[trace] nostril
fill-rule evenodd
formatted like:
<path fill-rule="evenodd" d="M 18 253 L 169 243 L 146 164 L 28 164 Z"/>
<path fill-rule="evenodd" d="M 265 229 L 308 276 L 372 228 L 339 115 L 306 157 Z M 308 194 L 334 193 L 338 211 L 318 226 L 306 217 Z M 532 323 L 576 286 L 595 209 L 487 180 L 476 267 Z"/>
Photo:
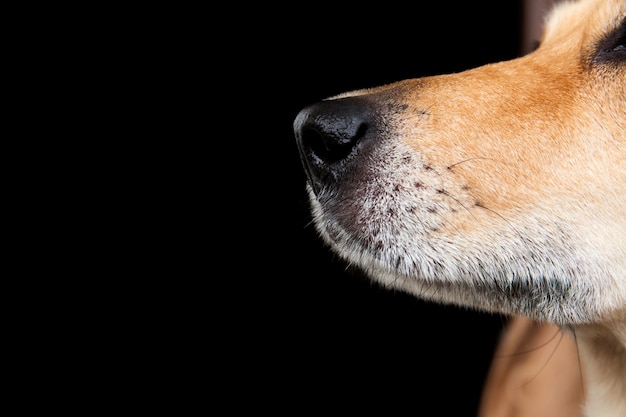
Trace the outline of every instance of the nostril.
<path fill-rule="evenodd" d="M 312 152 L 319 159 L 328 163 L 332 163 L 346 158 L 361 138 L 364 137 L 367 130 L 367 123 L 361 122 L 352 128 L 354 129 L 346 129 L 345 125 L 339 132 L 337 129 L 327 129 L 321 130 L 315 127 L 307 127 L 302 130 L 301 136 L 302 144 Z"/>
<path fill-rule="evenodd" d="M 320 158 L 324 159 L 327 155 L 330 152 L 328 148 L 327 141 L 324 140 L 322 135 L 315 129 L 311 128 L 305 128 L 301 133 L 301 138 L 302 144 L 306 149 L 310 149 L 311 154 L 315 155 Z"/>
<path fill-rule="evenodd" d="M 359 159 L 359 154 L 367 149 L 367 142 L 377 136 L 377 108 L 369 100 L 358 97 L 327 100 L 310 105 L 299 112 L 294 121 L 294 132 L 299 150 L 302 163 L 314 193 L 319 194 L 323 187 L 340 182 L 345 174 L 355 167 Z"/>

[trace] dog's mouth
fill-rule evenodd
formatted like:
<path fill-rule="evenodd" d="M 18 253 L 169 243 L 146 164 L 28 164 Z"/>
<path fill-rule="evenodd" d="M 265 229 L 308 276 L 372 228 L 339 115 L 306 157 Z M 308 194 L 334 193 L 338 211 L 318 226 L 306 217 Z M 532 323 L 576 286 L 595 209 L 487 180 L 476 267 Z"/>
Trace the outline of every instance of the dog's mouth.
<path fill-rule="evenodd" d="M 564 285 L 566 281 L 576 282 L 582 266 L 576 264 L 582 255 L 566 243 L 571 239 L 560 219 L 548 220 L 538 211 L 535 218 L 516 218 L 514 213 L 502 214 L 482 206 L 471 188 L 455 170 L 429 161 L 424 154 L 407 145 L 402 133 L 402 108 L 391 112 L 383 111 L 368 99 L 359 96 L 322 102 L 304 109 L 298 116 L 294 124 L 301 160 L 306 173 L 314 225 L 324 241 L 352 267 L 356 267 L 378 282 L 425 297 L 495 310 L 508 309 L 529 314 L 548 301 L 542 298 L 546 294 L 561 301 L 552 304 L 564 309 L 574 302 L 572 287 L 580 284 Z M 544 308 L 553 319 L 563 312 Z M 532 293 L 539 286 L 543 291 Z M 501 296 L 488 298 L 495 293 Z"/>
<path fill-rule="evenodd" d="M 440 230 L 445 217 L 460 210 L 462 204 L 473 204 L 468 194 L 453 181 L 443 179 L 451 175 L 450 170 L 436 168 L 423 160 L 421 154 L 407 147 L 402 139 L 403 113 L 407 108 L 397 104 L 383 92 L 368 96 L 356 96 L 320 102 L 306 108 L 299 113 L 293 124 L 303 167 L 307 175 L 315 224 L 323 238 L 340 252 L 367 254 L 371 261 L 389 267 L 397 268 L 409 263 L 425 237 Z"/>
<path fill-rule="evenodd" d="M 301 159 L 310 188 L 316 223 L 326 238 L 338 246 L 354 246 L 355 250 L 364 251 L 377 258 L 384 258 L 392 251 L 397 264 L 407 249 L 397 237 L 406 236 L 407 241 L 440 231 L 444 217 L 460 210 L 462 205 L 473 205 L 474 201 L 453 176 L 452 170 L 439 168 L 423 159 L 423 155 L 408 147 L 403 139 L 404 115 L 408 106 L 397 104 L 398 91 L 389 89 L 370 95 L 354 96 L 319 102 L 302 110 L 295 119 L 294 128 Z"/>

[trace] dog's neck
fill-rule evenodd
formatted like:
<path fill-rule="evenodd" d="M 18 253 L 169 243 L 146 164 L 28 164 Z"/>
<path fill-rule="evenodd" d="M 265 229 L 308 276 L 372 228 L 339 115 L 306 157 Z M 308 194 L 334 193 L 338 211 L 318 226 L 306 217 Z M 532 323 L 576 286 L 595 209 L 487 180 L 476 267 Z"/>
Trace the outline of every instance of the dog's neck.
<path fill-rule="evenodd" d="M 576 329 L 576 337 L 584 373 L 586 399 L 584 407 L 586 414 L 591 417 L 596 416 L 613 416 L 617 417 L 626 416 L 626 319 L 622 318 L 605 325 L 581 326 Z"/>

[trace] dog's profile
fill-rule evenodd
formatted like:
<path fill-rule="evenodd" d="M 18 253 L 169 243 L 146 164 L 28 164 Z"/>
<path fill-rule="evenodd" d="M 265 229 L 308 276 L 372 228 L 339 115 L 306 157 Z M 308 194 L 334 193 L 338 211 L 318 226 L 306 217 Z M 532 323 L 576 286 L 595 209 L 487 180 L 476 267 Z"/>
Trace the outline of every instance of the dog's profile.
<path fill-rule="evenodd" d="M 458 73 L 407 80 L 388 85 L 345 93 L 305 107 L 296 117 L 294 129 L 303 164 L 315 227 L 325 242 L 347 262 L 362 269 L 375 281 L 425 299 L 550 323 L 574 335 L 584 376 L 583 416 L 626 416 L 626 2 L 622 0 L 582 0 L 562 3 L 555 7 L 547 20 L 539 47 L 532 53 L 510 61 L 495 63 Z"/>

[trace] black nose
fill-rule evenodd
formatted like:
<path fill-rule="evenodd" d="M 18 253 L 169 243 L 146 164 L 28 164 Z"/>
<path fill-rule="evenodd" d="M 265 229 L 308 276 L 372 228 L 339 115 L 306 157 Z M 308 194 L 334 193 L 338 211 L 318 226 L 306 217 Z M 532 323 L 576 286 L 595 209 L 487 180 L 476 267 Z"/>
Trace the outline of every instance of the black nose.
<path fill-rule="evenodd" d="M 313 190 L 317 195 L 323 186 L 338 180 L 349 167 L 354 159 L 357 152 L 357 147 L 368 135 L 371 130 L 374 119 L 374 111 L 367 101 L 359 97 L 323 101 L 306 107 L 298 114 L 294 122 L 294 130 L 302 162 Z"/>

